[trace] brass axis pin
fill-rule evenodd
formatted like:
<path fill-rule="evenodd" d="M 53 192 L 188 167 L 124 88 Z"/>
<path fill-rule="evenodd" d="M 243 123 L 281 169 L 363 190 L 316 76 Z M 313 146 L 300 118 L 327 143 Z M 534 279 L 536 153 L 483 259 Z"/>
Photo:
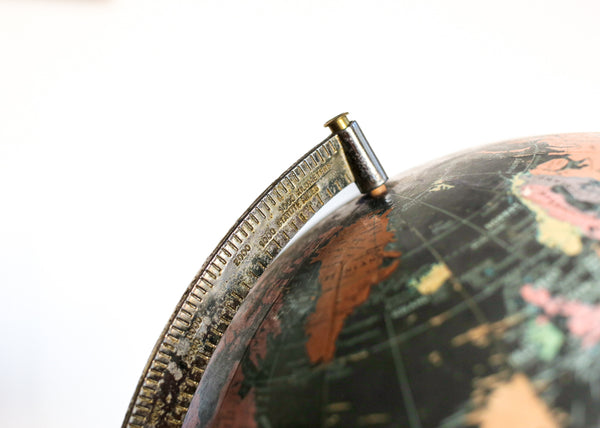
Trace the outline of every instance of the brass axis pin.
<path fill-rule="evenodd" d="M 329 128 L 332 134 L 335 134 L 344 130 L 351 124 L 347 116 L 349 112 L 345 112 L 337 115 L 325 123 L 323 126 Z M 369 196 L 375 198 L 383 196 L 387 193 L 387 188 L 384 183 L 368 192 Z"/>
<path fill-rule="evenodd" d="M 347 128 L 350 123 L 347 117 L 348 112 L 343 113 L 339 114 L 325 123 L 323 127 L 328 127 L 334 134 L 343 130 Z"/>

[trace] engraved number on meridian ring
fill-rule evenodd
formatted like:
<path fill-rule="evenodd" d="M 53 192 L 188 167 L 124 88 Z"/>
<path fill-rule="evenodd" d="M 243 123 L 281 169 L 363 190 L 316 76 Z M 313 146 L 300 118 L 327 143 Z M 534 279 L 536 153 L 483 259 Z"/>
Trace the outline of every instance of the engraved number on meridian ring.
<path fill-rule="evenodd" d="M 251 250 L 251 246 L 249 244 L 245 244 L 239 252 L 235 257 L 234 260 L 234 265 L 239 266 L 250 251 Z"/>
<path fill-rule="evenodd" d="M 259 243 L 261 247 L 265 247 L 274 236 L 276 232 L 277 231 L 273 228 L 271 228 L 262 236 L 259 242 Z"/>

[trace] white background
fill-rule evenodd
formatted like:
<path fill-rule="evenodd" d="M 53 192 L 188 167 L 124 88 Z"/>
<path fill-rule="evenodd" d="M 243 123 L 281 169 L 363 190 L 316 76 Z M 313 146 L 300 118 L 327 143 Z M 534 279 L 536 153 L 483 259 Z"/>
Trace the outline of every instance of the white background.
<path fill-rule="evenodd" d="M 488 142 L 547 133 L 600 130 L 600 3 L 592 1 L 484 1 L 180 0 L 0 1 L 0 425 L 6 427 L 104 427 L 119 426 L 149 352 L 184 289 L 211 250 L 254 198 L 297 158 L 328 135 L 321 123 L 346 109 L 360 124 L 390 175 L 446 153 Z"/>

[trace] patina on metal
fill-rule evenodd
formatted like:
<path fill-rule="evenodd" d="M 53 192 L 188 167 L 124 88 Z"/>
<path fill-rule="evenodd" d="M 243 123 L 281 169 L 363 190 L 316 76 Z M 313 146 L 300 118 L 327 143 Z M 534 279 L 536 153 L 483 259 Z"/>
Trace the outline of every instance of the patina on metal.
<path fill-rule="evenodd" d="M 123 427 L 181 427 L 192 398 L 207 365 L 221 338 L 247 294 L 270 263 L 297 232 L 318 210 L 341 190 L 352 183 L 356 183 L 360 191 L 375 197 L 385 193 L 386 174 L 356 122 L 348 120 L 346 112 L 333 118 L 325 124 L 333 133 L 295 163 L 261 194 L 230 230 L 210 256 L 186 290 L 158 340 L 142 373 L 125 418 Z"/>

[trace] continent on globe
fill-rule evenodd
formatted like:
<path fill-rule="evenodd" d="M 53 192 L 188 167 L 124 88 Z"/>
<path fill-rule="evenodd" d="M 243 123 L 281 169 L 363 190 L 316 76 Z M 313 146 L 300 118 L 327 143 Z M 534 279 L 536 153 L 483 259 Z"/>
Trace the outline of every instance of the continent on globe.
<path fill-rule="evenodd" d="M 524 428 L 599 427 L 600 417 L 600 134 L 565 134 L 505 142 L 450 156 L 397 176 L 388 183 L 388 194 L 381 198 L 358 197 L 338 208 L 282 252 L 258 280 L 227 329 L 206 369 L 186 417 L 184 427 L 441 427 Z"/>
<path fill-rule="evenodd" d="M 400 261 L 396 260 L 385 267 L 381 267 L 385 258 L 398 258 L 402 254 L 397 251 L 384 251 L 385 246 L 394 240 L 393 233 L 387 231 L 388 220 L 389 211 L 381 216 L 367 216 L 338 231 L 326 245 L 318 250 L 313 261 L 321 263 L 318 280 L 322 288 L 316 304 L 315 311 L 308 317 L 305 327 L 307 337 L 306 350 L 311 363 L 328 362 L 334 357 L 336 341 L 347 317 L 368 298 L 371 287 L 389 277 L 397 267 Z"/>

